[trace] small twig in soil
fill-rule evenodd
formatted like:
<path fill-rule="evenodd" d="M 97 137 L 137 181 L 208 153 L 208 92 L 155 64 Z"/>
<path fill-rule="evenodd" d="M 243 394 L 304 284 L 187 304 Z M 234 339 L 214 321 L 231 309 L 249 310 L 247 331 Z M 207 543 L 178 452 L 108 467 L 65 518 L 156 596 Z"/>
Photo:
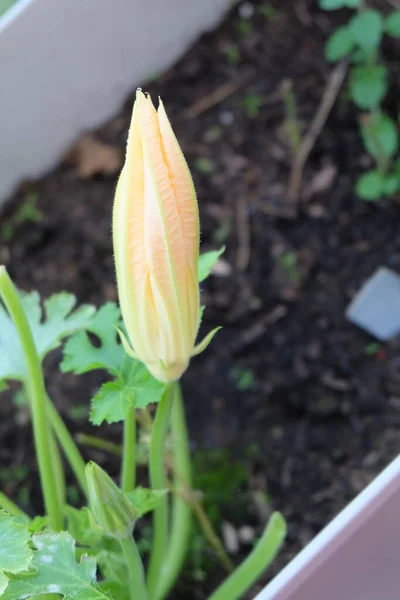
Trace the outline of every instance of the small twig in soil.
<path fill-rule="evenodd" d="M 174 467 L 172 458 L 168 454 L 165 458 L 165 464 L 182 486 L 182 491 L 178 492 L 171 482 L 168 482 L 169 489 L 175 494 L 179 496 L 190 505 L 197 519 L 205 537 L 213 548 L 228 573 L 233 572 L 234 568 L 232 563 L 221 541 L 205 511 L 202 504 L 202 492 L 193 489 L 179 476 Z"/>
<path fill-rule="evenodd" d="M 304 167 L 311 151 L 316 141 L 324 126 L 348 71 L 348 62 L 345 60 L 338 64 L 331 73 L 319 106 L 314 118 L 302 141 L 299 151 L 296 155 L 289 179 L 288 190 L 288 197 L 291 202 L 297 203 L 299 198 Z"/>
<path fill-rule="evenodd" d="M 251 77 L 249 75 L 246 77 L 242 76 L 242 77 L 235 78 L 223 84 L 204 97 L 194 104 L 186 111 L 185 116 L 188 119 L 192 119 L 209 110 L 236 92 L 243 86 L 248 83 Z"/>
<path fill-rule="evenodd" d="M 248 214 L 248 206 L 246 201 L 244 198 L 240 198 L 237 203 L 236 207 L 237 229 L 237 236 L 238 240 L 236 260 L 236 265 L 239 271 L 245 271 L 249 265 L 251 252 L 251 232 Z"/>
<path fill-rule="evenodd" d="M 292 155 L 296 157 L 299 152 L 301 144 L 301 135 L 299 123 L 298 121 L 296 100 L 293 88 L 293 80 L 287 79 L 282 84 L 282 93 L 285 109 L 285 118 L 286 134 L 288 138 Z"/>
<path fill-rule="evenodd" d="M 396 9 L 400 9 L 400 0 L 387 0 L 387 3 L 391 5 L 392 7 Z"/>
<path fill-rule="evenodd" d="M 234 344 L 232 349 L 234 354 L 242 350 L 264 335 L 267 328 L 286 316 L 288 312 L 287 307 L 282 304 L 278 304 L 272 311 L 264 315 L 253 323 L 250 327 L 247 328 Z"/>

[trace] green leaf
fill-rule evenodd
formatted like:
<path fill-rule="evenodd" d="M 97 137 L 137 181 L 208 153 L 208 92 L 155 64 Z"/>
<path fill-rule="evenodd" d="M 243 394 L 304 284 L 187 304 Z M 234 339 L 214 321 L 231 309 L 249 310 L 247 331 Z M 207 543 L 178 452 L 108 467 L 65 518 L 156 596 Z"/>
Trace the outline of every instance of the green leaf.
<path fill-rule="evenodd" d="M 397 152 L 399 139 L 398 138 L 398 132 L 396 123 L 386 114 L 382 112 L 381 113 L 371 114 L 364 117 L 361 121 L 361 133 L 363 141 L 367 150 L 371 156 L 378 160 L 383 157 L 390 158 Z"/>
<path fill-rule="evenodd" d="M 385 196 L 391 196 L 398 192 L 400 189 L 400 177 L 396 174 L 393 173 L 385 176 L 383 187 L 383 192 Z"/>
<path fill-rule="evenodd" d="M 61 368 L 62 372 L 72 372 L 79 374 L 98 369 L 105 370 L 115 377 L 113 381 L 103 384 L 92 400 L 91 420 L 93 424 L 100 425 L 104 420 L 109 423 L 118 422 L 124 419 L 127 411 L 130 407 L 143 408 L 150 403 L 155 403 L 160 401 L 165 390 L 165 384 L 158 381 L 151 375 L 144 364 L 128 356 L 119 342 L 119 337 L 115 327 L 122 328 L 121 313 L 115 303 L 108 303 L 99 309 L 88 325 L 86 330 L 98 338 L 98 344 L 94 345 L 86 331 L 81 331 L 71 337 L 65 345 Z"/>
<path fill-rule="evenodd" d="M 388 34 L 396 38 L 400 38 L 400 10 L 396 10 L 391 13 L 387 18 L 385 24 L 385 29 Z"/>
<path fill-rule="evenodd" d="M 108 593 L 112 598 L 116 598 L 119 600 L 130 600 L 130 594 L 127 586 L 120 583 L 118 581 L 105 579 L 100 584 L 101 589 Z M 128 574 L 126 574 L 124 581 L 126 582 Z"/>
<path fill-rule="evenodd" d="M 387 92 L 387 70 L 385 66 L 381 65 L 375 65 L 366 67 L 354 67 L 351 72 L 350 85 L 350 93 L 353 100 L 361 109 L 372 109 L 377 107 Z"/>
<path fill-rule="evenodd" d="M 335 62 L 350 54 L 350 53 L 354 47 L 354 42 L 352 34 L 348 27 L 342 26 L 335 30 L 331 36 L 329 37 L 325 47 L 325 56 L 328 62 Z"/>
<path fill-rule="evenodd" d="M 363 48 L 367 49 L 376 48 L 379 46 L 383 32 L 383 28 L 384 24 L 382 16 L 378 10 L 365 10 L 354 16 L 349 23 L 349 29 L 353 37 L 354 42 Z"/>
<path fill-rule="evenodd" d="M 27 527 L 19 523 L 4 511 L 0 511 L 0 597 L 8 586 L 9 580 L 5 572 L 9 574 L 16 574 L 27 569 L 30 565 L 33 557 L 33 552 L 29 546 L 30 538 L 30 534 Z"/>
<path fill-rule="evenodd" d="M 122 421 L 124 419 L 129 408 L 133 407 L 138 408 L 144 408 L 150 403 L 158 403 L 161 399 L 167 386 L 153 377 L 146 368 L 144 364 L 125 355 L 124 363 L 118 376 L 115 381 L 104 383 L 92 400 L 91 414 L 90 416 L 91 422 L 95 425 L 99 425 L 104 421 L 110 423 Z"/>
<path fill-rule="evenodd" d="M 319 5 L 321 9 L 328 10 L 335 10 L 346 7 L 351 8 L 356 8 L 361 4 L 361 0 L 319 0 Z"/>
<path fill-rule="evenodd" d="M 38 353 L 42 360 L 51 351 L 59 346 L 63 338 L 88 325 L 94 313 L 94 307 L 87 305 L 83 305 L 75 310 L 76 298 L 71 294 L 63 292 L 54 295 L 44 301 L 44 312 L 41 306 L 39 293 L 35 292 L 25 293 L 20 292 L 20 296 L 32 331 Z M 11 379 L 22 381 L 26 375 L 26 367 L 23 354 L 16 330 L 4 306 L 0 302 L 0 381 Z"/>
<path fill-rule="evenodd" d="M 9 8 L 15 4 L 16 0 L 0 0 L 0 16 L 2 16 Z"/>
<path fill-rule="evenodd" d="M 128 579 L 128 572 L 125 556 L 120 551 L 119 553 L 108 550 L 103 550 L 96 554 L 96 560 L 107 583 L 106 585 L 104 581 L 101 582 L 101 588 L 106 589 L 111 591 L 109 583 L 123 585 L 124 588 L 126 593 L 126 583 Z M 119 595 L 112 596 L 119 600 L 123 598 L 123 595 L 117 594 Z"/>
<path fill-rule="evenodd" d="M 362 175 L 358 180 L 356 184 L 356 192 L 358 196 L 364 200 L 369 201 L 378 201 L 383 194 L 384 190 L 384 176 L 380 172 L 376 170 L 372 170 Z"/>
<path fill-rule="evenodd" d="M 216 263 L 225 250 L 225 246 L 219 249 L 219 250 L 207 252 L 199 256 L 198 269 L 198 274 L 199 282 L 204 281 L 211 273 L 213 267 Z"/>
<path fill-rule="evenodd" d="M 336 10 L 342 8 L 346 6 L 346 0 L 319 0 L 319 5 L 321 9 L 326 10 Z"/>
<path fill-rule="evenodd" d="M 384 194 L 387 196 L 391 196 L 396 193 L 400 191 L 400 174 L 399 174 L 395 172 L 388 174 L 385 176 L 384 187 Z"/>
<path fill-rule="evenodd" d="M 119 542 L 103 536 L 99 531 L 93 528 L 93 517 L 88 508 L 77 509 L 68 505 L 66 508 L 67 524 L 67 530 L 80 547 L 80 553 L 83 549 L 89 554 L 95 557 L 98 566 L 107 582 L 103 581 L 99 584 L 102 590 L 110 590 L 110 584 L 126 584 L 128 574 L 125 557 L 122 552 Z M 120 596 L 116 597 L 120 600 Z"/>
<path fill-rule="evenodd" d="M 368 62 L 368 57 L 370 53 L 367 51 L 361 48 L 356 48 L 352 53 L 350 57 L 350 62 L 355 65 L 363 65 Z"/>
<path fill-rule="evenodd" d="M 67 530 L 80 546 L 92 548 L 101 547 L 103 536 L 99 532 L 94 530 L 91 524 L 90 517 L 90 510 L 86 507 L 79 509 L 70 506 L 66 506 L 65 509 L 67 520 Z"/>
<path fill-rule="evenodd" d="M 89 323 L 85 326 L 86 331 L 81 331 L 71 337 L 64 346 L 64 356 L 60 366 L 63 372 L 73 372 L 76 374 L 82 374 L 92 370 L 103 369 L 108 371 L 112 374 L 119 371 L 126 354 L 118 339 L 118 335 L 115 328 L 122 327 L 121 313 L 116 304 L 111 302 L 102 306 L 96 313 Z M 87 330 L 98 338 L 100 345 L 95 347 L 88 335 Z"/>
<path fill-rule="evenodd" d="M 138 518 L 142 517 L 145 514 L 155 509 L 158 505 L 160 501 L 168 492 L 168 490 L 154 490 L 146 488 L 141 487 L 137 487 L 131 492 L 126 493 L 126 495 L 132 503 L 138 512 Z"/>
<path fill-rule="evenodd" d="M 34 535 L 32 539 L 36 548 L 31 565 L 32 570 L 26 573 L 10 577 L 9 584 L 1 600 L 15 600 L 21 598 L 27 598 L 39 594 L 61 594 L 65 600 L 109 600 L 108 596 L 99 589 L 96 582 L 96 559 L 84 555 L 78 564 L 75 559 L 75 542 L 71 536 L 65 532 L 59 533 L 46 533 Z"/>

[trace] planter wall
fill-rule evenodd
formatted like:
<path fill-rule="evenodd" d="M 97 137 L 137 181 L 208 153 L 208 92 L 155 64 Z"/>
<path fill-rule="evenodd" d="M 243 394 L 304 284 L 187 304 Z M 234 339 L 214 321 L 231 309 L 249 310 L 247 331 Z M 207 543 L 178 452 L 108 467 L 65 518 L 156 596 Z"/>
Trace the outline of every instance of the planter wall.
<path fill-rule="evenodd" d="M 114 115 L 126 97 L 138 85 L 171 65 L 204 30 L 214 27 L 230 4 L 230 0 L 21 0 L 0 18 L 0 204 L 12 191 L 13 187 L 26 177 L 37 177 L 56 164 L 62 154 L 84 130 L 96 127 Z"/>
<path fill-rule="evenodd" d="M 350 504 L 257 596 L 256 600 L 399 600 L 400 593 L 400 457 L 394 461 Z"/>

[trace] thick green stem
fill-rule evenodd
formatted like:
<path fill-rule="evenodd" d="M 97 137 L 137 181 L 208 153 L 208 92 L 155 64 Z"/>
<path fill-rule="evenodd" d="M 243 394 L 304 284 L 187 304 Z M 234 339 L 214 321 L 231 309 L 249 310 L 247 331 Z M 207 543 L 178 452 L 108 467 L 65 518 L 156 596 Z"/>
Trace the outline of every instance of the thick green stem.
<path fill-rule="evenodd" d="M 124 492 L 129 492 L 134 489 L 136 476 L 136 458 L 135 454 L 136 442 L 136 423 L 135 410 L 134 408 L 130 408 L 125 418 L 124 424 L 123 443 L 122 468 L 121 473 L 121 487 Z"/>
<path fill-rule="evenodd" d="M 133 537 L 120 540 L 121 545 L 127 562 L 129 578 L 129 593 L 131 600 L 148 600 L 148 595 L 145 583 L 144 571 L 140 555 Z"/>
<path fill-rule="evenodd" d="M 163 600 L 172 588 L 182 568 L 186 555 L 191 529 L 191 512 L 190 500 L 187 496 L 191 489 L 191 467 L 189 443 L 181 390 L 178 382 L 174 386 L 175 396 L 171 416 L 171 422 L 173 453 L 174 487 L 175 494 L 173 498 L 171 535 L 167 553 L 166 553 L 156 589 L 155 600 Z"/>
<path fill-rule="evenodd" d="M 165 451 L 165 441 L 168 429 L 170 415 L 174 394 L 173 385 L 169 385 L 163 397 L 158 406 L 152 429 L 149 463 L 151 487 L 159 490 L 167 488 L 167 481 L 165 471 L 164 455 Z M 148 582 L 149 595 L 153 599 L 155 595 L 164 562 L 166 558 L 168 538 L 168 501 L 167 497 L 162 497 L 153 513 L 153 532 L 152 551 L 150 559 L 147 582 Z"/>
<path fill-rule="evenodd" d="M 77 447 L 60 415 L 50 399 L 49 397 L 47 400 L 47 405 L 48 417 L 56 437 L 71 467 L 84 494 L 86 494 L 86 490 L 85 463 Z"/>
<path fill-rule="evenodd" d="M 271 563 L 277 554 L 282 544 L 286 534 L 286 524 L 284 518 L 280 513 L 276 512 L 271 517 L 263 535 L 252 552 L 243 562 L 221 585 L 207 600 L 236 600 L 242 598 L 243 595 L 251 586 Z"/>
<path fill-rule="evenodd" d="M 29 394 L 31 406 L 34 438 L 45 508 L 49 518 L 51 528 L 57 531 L 61 530 L 63 525 L 63 518 L 55 484 L 55 474 L 50 453 L 51 443 L 51 431 L 49 425 L 47 411 L 47 403 L 45 387 L 41 364 L 30 327 L 17 291 L 6 271 L 5 267 L 0 267 L 0 294 L 14 324 L 19 337 L 26 363 L 27 372 L 26 385 Z"/>
<path fill-rule="evenodd" d="M 12 501 L 7 497 L 4 493 L 0 492 L 0 509 L 4 510 L 14 517 L 26 517 L 29 521 L 29 517 Z"/>

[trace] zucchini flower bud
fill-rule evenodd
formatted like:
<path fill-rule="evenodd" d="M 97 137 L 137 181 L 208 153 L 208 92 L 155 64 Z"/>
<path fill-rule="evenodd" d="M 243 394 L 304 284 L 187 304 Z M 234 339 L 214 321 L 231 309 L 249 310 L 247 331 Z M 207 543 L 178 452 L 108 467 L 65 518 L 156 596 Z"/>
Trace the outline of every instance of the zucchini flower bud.
<path fill-rule="evenodd" d="M 128 353 L 142 361 L 157 379 L 166 382 L 178 379 L 186 369 L 191 356 L 202 351 L 212 338 L 213 331 L 198 347 L 194 346 L 200 319 L 198 268 L 199 242 L 199 214 L 193 182 L 188 168 L 161 101 L 156 112 L 150 97 L 137 90 L 127 145 L 126 159 L 117 186 L 113 215 L 113 239 L 119 299 L 128 340 L 121 334 L 121 339 Z"/>
<path fill-rule="evenodd" d="M 95 462 L 89 462 L 86 466 L 85 472 L 88 489 L 89 504 L 94 521 L 95 527 L 105 535 L 122 539 L 131 536 L 138 514 L 134 506 L 108 475 Z"/>

